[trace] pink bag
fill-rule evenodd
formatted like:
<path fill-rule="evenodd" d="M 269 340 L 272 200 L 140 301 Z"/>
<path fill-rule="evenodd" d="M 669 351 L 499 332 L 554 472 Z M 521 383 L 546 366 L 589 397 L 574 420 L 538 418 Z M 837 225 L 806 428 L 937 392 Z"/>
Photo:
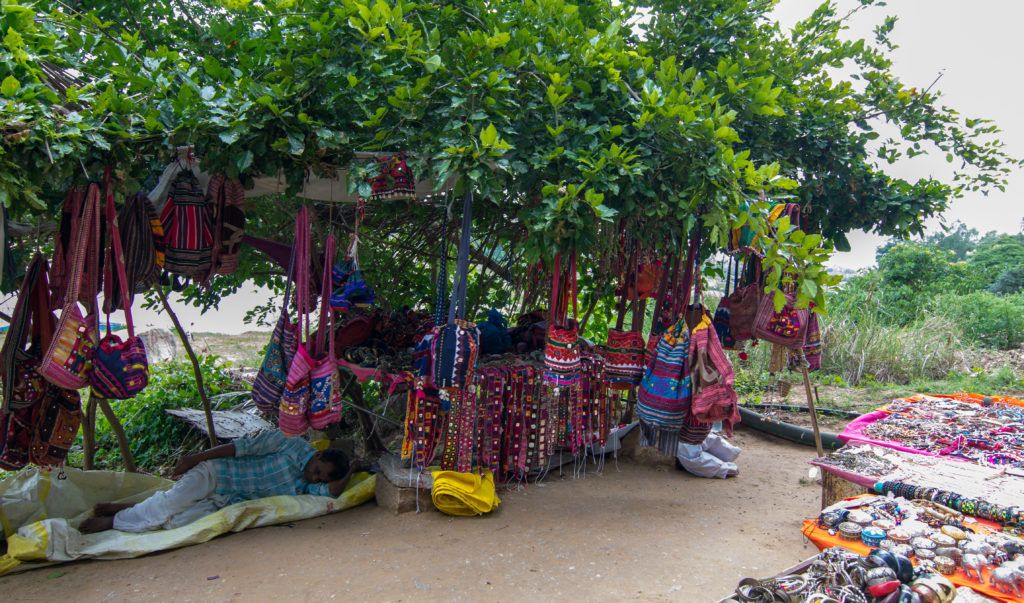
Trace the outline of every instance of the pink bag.
<path fill-rule="evenodd" d="M 795 297 L 791 294 L 786 294 L 786 306 L 777 312 L 773 302 L 773 295 L 763 295 L 760 301 L 754 325 L 754 336 L 759 339 L 775 343 L 788 348 L 798 348 L 803 346 L 810 313 L 809 309 L 796 309 L 795 304 Z"/>
<path fill-rule="evenodd" d="M 334 263 L 335 243 L 333 235 L 329 235 L 325 244 L 320 316 L 316 341 L 314 363 L 310 375 L 309 422 L 314 429 L 323 429 L 341 419 L 342 407 L 342 389 L 335 352 L 335 338 L 333 334 L 333 309 L 330 302 L 332 281 L 331 272 Z M 327 351 L 323 350 L 325 337 L 327 341 Z"/>
<path fill-rule="evenodd" d="M 715 330 L 709 320 L 702 323 L 699 328 L 693 331 L 690 341 L 691 382 L 692 396 L 691 415 L 697 423 L 708 425 L 721 420 L 727 435 L 731 435 L 735 424 L 739 423 L 738 397 L 734 387 L 735 375 L 731 364 L 721 345 Z"/>
<path fill-rule="evenodd" d="M 278 411 L 278 426 L 285 435 L 303 435 L 309 428 L 308 414 L 310 395 L 311 371 L 316 363 L 307 348 L 309 344 L 309 306 L 310 302 L 308 292 L 310 288 L 310 227 L 307 208 L 301 207 L 296 220 L 295 244 L 296 296 L 296 307 L 298 315 L 297 334 L 299 341 L 294 355 L 289 366 L 284 389 Z"/>

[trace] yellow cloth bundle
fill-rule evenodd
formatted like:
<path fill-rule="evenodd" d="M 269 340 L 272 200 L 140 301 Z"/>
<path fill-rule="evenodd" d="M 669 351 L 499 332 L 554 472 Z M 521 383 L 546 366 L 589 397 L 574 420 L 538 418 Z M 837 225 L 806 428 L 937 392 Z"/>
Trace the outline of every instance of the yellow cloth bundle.
<path fill-rule="evenodd" d="M 451 471 L 432 471 L 433 483 L 431 494 L 433 505 L 443 513 L 455 516 L 474 516 L 488 513 L 498 507 L 500 500 L 496 494 L 494 477 L 491 471 L 485 470 L 483 475 L 474 472 L 466 473 Z"/>

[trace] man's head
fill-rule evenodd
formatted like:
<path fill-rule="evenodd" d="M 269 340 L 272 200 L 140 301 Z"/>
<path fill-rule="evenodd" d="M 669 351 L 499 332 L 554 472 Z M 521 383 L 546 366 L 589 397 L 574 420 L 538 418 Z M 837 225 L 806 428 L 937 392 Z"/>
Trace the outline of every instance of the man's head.
<path fill-rule="evenodd" d="M 328 448 L 322 451 L 316 452 L 307 463 L 303 471 L 303 478 L 309 483 L 324 483 L 342 479 L 349 471 L 349 461 L 346 455 L 339 449 Z"/>

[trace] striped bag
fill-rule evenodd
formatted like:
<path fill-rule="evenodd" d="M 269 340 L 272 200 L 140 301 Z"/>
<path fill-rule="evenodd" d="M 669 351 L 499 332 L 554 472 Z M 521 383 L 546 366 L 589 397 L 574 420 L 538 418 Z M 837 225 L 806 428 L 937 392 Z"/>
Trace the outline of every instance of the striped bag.
<path fill-rule="evenodd" d="M 123 245 L 124 263 L 128 285 L 127 303 L 123 299 L 120 279 L 114 279 L 111 294 L 104 296 L 103 310 L 108 313 L 131 304 L 133 295 L 144 293 L 157 281 L 163 261 L 162 236 L 163 232 L 161 223 L 152 204 L 145 193 L 139 192 L 129 198 L 117 215 L 117 224 Z"/>
<path fill-rule="evenodd" d="M 171 185 L 171 191 L 161 214 L 165 252 L 164 269 L 174 274 L 199 280 L 205 279 L 211 271 L 214 241 L 213 233 L 214 229 L 206 198 L 195 175 L 189 170 L 182 170 Z"/>
<path fill-rule="evenodd" d="M 665 455 L 674 455 L 690 402 L 690 379 L 688 367 L 689 333 L 684 319 L 680 318 L 658 341 L 655 351 L 655 359 L 645 375 L 638 390 L 637 412 L 641 428 L 641 446 L 656 447 Z"/>
<path fill-rule="evenodd" d="M 310 289 L 310 269 L 311 243 L 310 224 L 307 209 L 303 206 L 297 219 L 294 244 L 296 269 L 296 306 L 298 317 L 298 323 L 296 327 L 296 350 L 288 366 L 282 395 L 279 401 L 278 418 L 278 425 L 282 432 L 289 436 L 303 435 L 310 426 L 308 414 L 310 402 L 311 386 L 311 372 L 317 363 L 308 349 L 309 344 L 311 301 L 307 293 Z"/>
<path fill-rule="evenodd" d="M 580 382 L 581 356 L 578 333 L 578 324 L 575 319 L 577 311 L 576 260 L 574 251 L 570 257 L 566 272 L 562 271 L 560 254 L 556 254 L 553 271 L 551 308 L 549 315 L 548 327 L 544 351 L 544 381 L 556 387 L 574 385 Z M 571 297 L 573 308 L 573 319 L 568 318 L 568 305 Z"/>
<path fill-rule="evenodd" d="M 212 263 L 212 274 L 231 274 L 237 270 L 240 251 L 245 229 L 246 217 L 244 209 L 245 199 L 245 189 L 237 179 L 231 179 L 219 174 L 210 178 L 207 195 L 209 206 L 213 212 L 214 236 Z"/>

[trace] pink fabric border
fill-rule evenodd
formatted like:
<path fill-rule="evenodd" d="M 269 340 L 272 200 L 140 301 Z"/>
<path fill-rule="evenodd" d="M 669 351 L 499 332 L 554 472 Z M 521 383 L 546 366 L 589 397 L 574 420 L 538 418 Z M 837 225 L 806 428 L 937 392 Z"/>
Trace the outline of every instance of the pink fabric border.
<path fill-rule="evenodd" d="M 928 456 L 940 456 L 934 453 L 907 447 L 895 442 L 870 438 L 863 433 L 867 426 L 888 416 L 889 412 L 882 410 L 878 410 L 865 414 L 850 422 L 838 436 L 839 439 L 848 444 L 852 442 L 870 444 L 897 450 L 913 454 L 918 454 Z"/>

